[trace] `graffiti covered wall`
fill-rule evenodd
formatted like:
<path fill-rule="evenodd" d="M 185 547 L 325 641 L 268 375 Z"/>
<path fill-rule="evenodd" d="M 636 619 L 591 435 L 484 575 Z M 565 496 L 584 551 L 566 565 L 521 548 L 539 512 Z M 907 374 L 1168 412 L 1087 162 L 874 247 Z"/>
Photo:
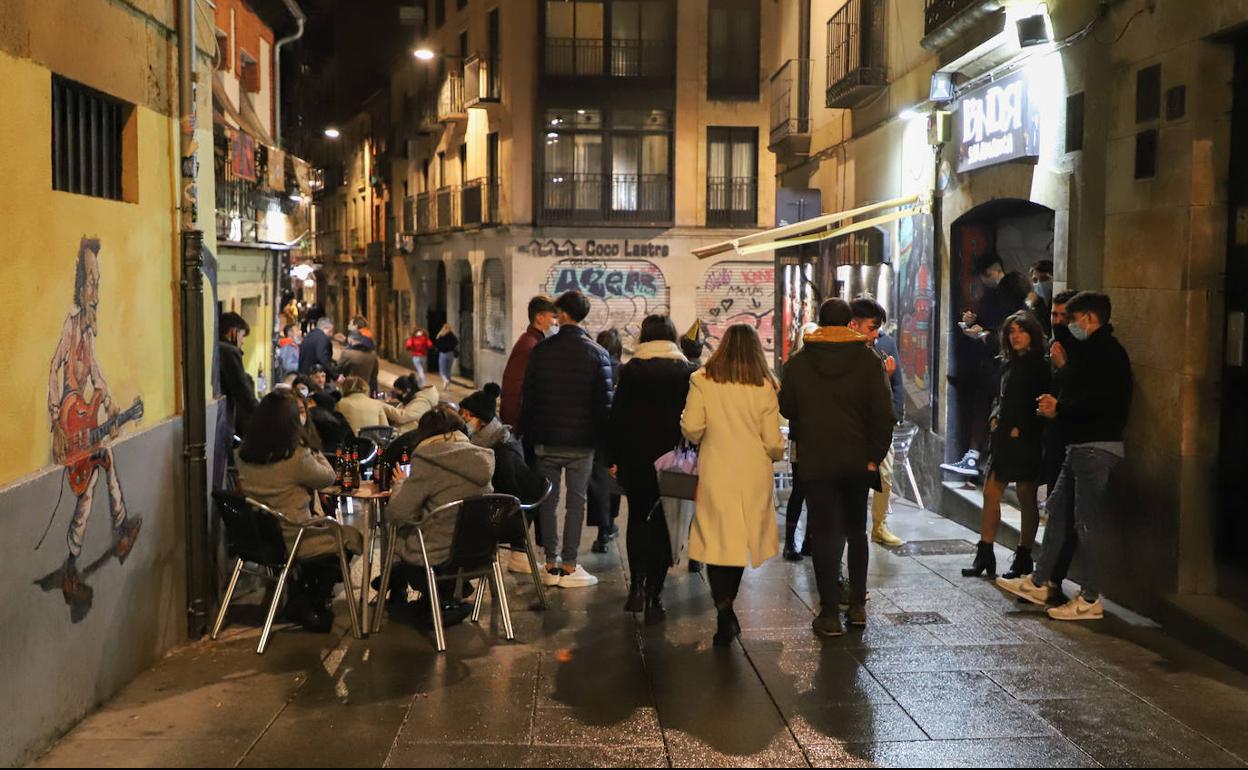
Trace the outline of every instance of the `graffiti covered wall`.
<path fill-rule="evenodd" d="M 670 305 L 670 290 L 663 272 L 655 263 L 644 260 L 598 260 L 566 259 L 555 263 L 548 272 L 540 291 L 553 297 L 570 290 L 579 290 L 591 300 L 591 312 L 583 324 L 592 335 L 612 327 L 621 331 L 626 352 L 631 352 L 637 343 L 642 321 L 650 314 L 668 314 Z"/>
<path fill-rule="evenodd" d="M 713 350 L 727 328 L 733 324 L 746 323 L 758 330 L 768 360 L 773 358 L 775 347 L 774 318 L 775 308 L 775 265 L 759 262 L 723 261 L 708 268 L 696 291 L 697 316 L 703 322 L 709 347 Z"/>
<path fill-rule="evenodd" d="M 898 294 L 897 335 L 907 399 L 906 411 L 910 420 L 931 429 L 931 395 L 936 297 L 930 247 L 931 219 L 925 215 L 898 220 L 897 290 Z"/>

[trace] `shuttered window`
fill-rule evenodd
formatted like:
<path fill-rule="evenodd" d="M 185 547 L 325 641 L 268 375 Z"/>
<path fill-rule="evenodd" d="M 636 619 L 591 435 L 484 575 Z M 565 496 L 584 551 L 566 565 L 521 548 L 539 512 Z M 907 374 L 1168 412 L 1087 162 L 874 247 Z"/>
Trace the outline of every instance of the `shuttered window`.
<path fill-rule="evenodd" d="M 507 294 L 504 267 L 501 259 L 493 258 L 485 261 L 483 278 L 484 286 L 485 322 L 482 327 L 481 345 L 485 349 L 500 352 L 506 352 L 509 332 L 507 325 Z"/>
<path fill-rule="evenodd" d="M 55 190 L 117 200 L 123 200 L 123 133 L 133 106 L 76 82 L 57 76 L 52 77 L 52 134 L 51 138 L 52 184 Z"/>

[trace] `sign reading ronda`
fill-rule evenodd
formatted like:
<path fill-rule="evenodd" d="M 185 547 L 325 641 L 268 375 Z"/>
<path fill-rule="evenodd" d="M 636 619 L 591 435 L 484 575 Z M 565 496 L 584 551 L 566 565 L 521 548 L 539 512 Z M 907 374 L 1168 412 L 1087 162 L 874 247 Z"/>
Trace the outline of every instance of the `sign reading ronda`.
<path fill-rule="evenodd" d="M 517 248 L 520 253 L 527 256 L 573 258 L 649 258 L 670 256 L 670 246 L 663 244 L 627 240 L 619 241 L 598 241 L 591 239 L 582 241 L 564 240 L 560 242 L 553 239 L 541 240 L 536 239 Z"/>
<path fill-rule="evenodd" d="M 1031 97 L 1027 71 L 1019 71 L 969 93 L 961 99 L 959 104 L 958 173 L 965 172 L 1008 161 L 1039 157 L 1039 112 Z"/>

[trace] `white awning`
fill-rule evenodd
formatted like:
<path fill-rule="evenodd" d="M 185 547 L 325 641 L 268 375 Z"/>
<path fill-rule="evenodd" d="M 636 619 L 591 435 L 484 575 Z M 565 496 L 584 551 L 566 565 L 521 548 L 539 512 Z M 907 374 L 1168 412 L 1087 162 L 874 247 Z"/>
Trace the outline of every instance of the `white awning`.
<path fill-rule="evenodd" d="M 712 257 L 733 250 L 742 255 L 746 255 L 776 250 L 815 242 L 878 226 L 904 217 L 929 212 L 929 202 L 924 196 L 915 195 L 890 200 L 832 214 L 827 214 L 797 223 L 722 242 L 693 250 L 694 255 L 701 259 Z M 885 210 L 894 207 L 897 211 L 880 215 L 868 220 L 839 227 L 835 225 L 862 215 Z"/>

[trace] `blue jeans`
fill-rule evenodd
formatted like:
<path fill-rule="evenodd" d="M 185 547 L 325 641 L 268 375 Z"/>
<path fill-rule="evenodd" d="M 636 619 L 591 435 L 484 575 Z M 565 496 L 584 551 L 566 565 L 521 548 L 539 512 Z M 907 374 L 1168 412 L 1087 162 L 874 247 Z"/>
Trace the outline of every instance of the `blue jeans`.
<path fill-rule="evenodd" d="M 565 565 L 576 565 L 587 505 L 587 490 L 593 467 L 594 449 L 543 447 L 537 447 L 537 470 L 553 484 L 551 493 L 542 504 L 540 514 L 542 541 L 548 563 L 561 556 Z M 558 507 L 561 489 L 561 477 L 566 474 L 567 485 L 567 501 L 563 534 L 562 550 L 560 550 L 558 522 Z"/>
<path fill-rule="evenodd" d="M 1103 503 L 1110 475 L 1121 461 L 1120 457 L 1100 449 L 1088 447 L 1072 446 L 1067 451 L 1056 486 L 1045 503 L 1049 518 L 1040 558 L 1032 578 L 1035 585 L 1044 585 L 1054 573 L 1071 529 L 1078 533 L 1079 543 L 1094 545 L 1101 542 L 1104 536 L 1106 514 Z M 1090 603 L 1100 598 L 1103 573 L 1094 558 L 1083 560 L 1082 596 Z"/>
<path fill-rule="evenodd" d="M 425 365 L 424 357 L 420 356 L 413 356 L 412 361 L 413 365 L 419 385 L 423 387 L 425 380 L 424 364 Z"/>
<path fill-rule="evenodd" d="M 440 373 L 445 385 L 449 385 L 451 381 L 451 374 L 455 356 L 453 352 L 441 352 L 438 357 Z"/>

